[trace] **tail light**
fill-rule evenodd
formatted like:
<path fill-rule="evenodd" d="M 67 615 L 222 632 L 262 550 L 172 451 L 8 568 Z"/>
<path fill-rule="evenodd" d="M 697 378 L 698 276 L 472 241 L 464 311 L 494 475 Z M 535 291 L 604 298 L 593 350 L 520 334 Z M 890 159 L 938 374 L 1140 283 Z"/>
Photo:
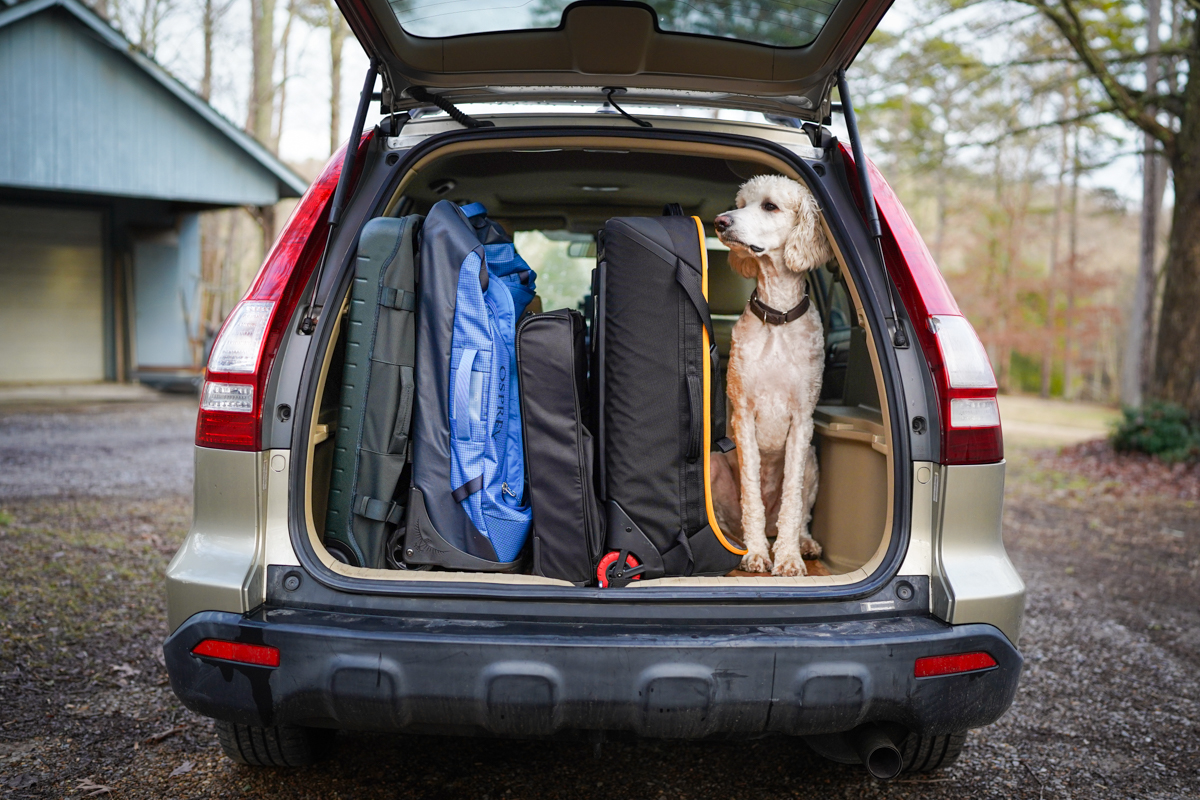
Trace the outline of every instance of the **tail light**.
<path fill-rule="evenodd" d="M 991 655 L 985 652 L 972 652 L 942 656 L 926 657 L 917 659 L 914 666 L 914 677 L 923 678 L 979 671 L 996 667 L 997 663 Z"/>
<path fill-rule="evenodd" d="M 328 162 L 318 179 L 312 184 L 296 206 L 247 293 L 226 320 L 212 348 L 201 397 L 196 436 L 197 446 L 231 450 L 260 451 L 262 436 L 263 394 L 281 339 L 326 243 L 329 205 L 342 168 L 344 145 Z M 360 138 L 360 153 L 367 146 L 371 133 Z"/>
<path fill-rule="evenodd" d="M 213 639 L 205 639 L 192 649 L 192 655 L 219 660 L 274 668 L 280 665 L 280 652 L 276 647 L 242 643 Z"/>
<path fill-rule="evenodd" d="M 887 269 L 916 328 L 916 335 L 932 372 L 939 406 L 941 430 L 941 463 L 949 465 L 992 463 L 1004 459 L 1003 440 L 997 400 L 997 386 L 989 360 L 973 328 L 963 315 L 912 220 L 874 164 L 868 161 L 868 169 L 883 228 L 883 249 Z M 844 144 L 841 152 L 849 168 L 853 170 L 853 158 Z M 856 183 L 851 181 L 851 190 L 862 204 Z"/>

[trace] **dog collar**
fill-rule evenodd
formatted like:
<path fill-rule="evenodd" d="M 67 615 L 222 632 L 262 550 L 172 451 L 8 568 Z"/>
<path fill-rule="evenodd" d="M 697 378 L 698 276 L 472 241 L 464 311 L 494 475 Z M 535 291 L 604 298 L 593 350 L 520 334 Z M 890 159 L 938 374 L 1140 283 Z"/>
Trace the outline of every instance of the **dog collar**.
<path fill-rule="evenodd" d="M 757 287 L 752 292 L 748 305 L 752 313 L 766 324 L 775 325 L 784 325 L 796 320 L 806 313 L 810 305 L 810 299 L 806 289 L 804 296 L 798 305 L 786 312 L 781 312 L 766 305 L 758 298 Z"/>

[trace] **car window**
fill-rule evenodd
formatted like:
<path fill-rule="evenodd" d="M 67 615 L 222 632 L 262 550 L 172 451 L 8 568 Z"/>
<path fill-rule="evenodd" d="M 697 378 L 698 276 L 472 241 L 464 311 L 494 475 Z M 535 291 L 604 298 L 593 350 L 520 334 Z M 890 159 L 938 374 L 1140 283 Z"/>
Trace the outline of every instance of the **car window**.
<path fill-rule="evenodd" d="M 709 36 L 783 47 L 797 47 L 809 44 L 815 39 L 836 5 L 836 0 L 760 0 L 756 2 L 741 0 L 643 0 L 638 4 L 648 4 L 656 11 L 660 30 L 667 32 Z M 409 33 L 423 37 L 445 37 L 478 33 L 555 28 L 560 24 L 563 11 L 572 0 L 391 0 L 390 5 L 402 27 Z"/>
<path fill-rule="evenodd" d="M 595 243 L 592 235 L 571 233 L 564 231 L 548 231 L 533 230 L 514 232 L 514 243 L 517 250 L 535 272 L 537 293 L 541 297 L 543 309 L 578 308 L 591 287 L 591 273 L 595 263 Z"/>
<path fill-rule="evenodd" d="M 814 273 L 827 312 L 826 327 L 827 331 L 832 332 L 848 331 L 852 327 L 853 321 L 849 296 L 844 282 L 836 279 L 836 275 L 827 264 L 818 269 Z"/>

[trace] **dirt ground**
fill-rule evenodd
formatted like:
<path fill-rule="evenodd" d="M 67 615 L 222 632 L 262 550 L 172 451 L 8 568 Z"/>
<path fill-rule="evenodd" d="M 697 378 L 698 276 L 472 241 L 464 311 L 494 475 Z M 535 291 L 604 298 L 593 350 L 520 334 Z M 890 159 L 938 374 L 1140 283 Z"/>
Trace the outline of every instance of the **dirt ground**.
<path fill-rule="evenodd" d="M 1030 591 L 1022 648 L 1027 663 L 1015 705 L 997 724 L 972 733 L 959 763 L 940 773 L 880 783 L 858 768 L 827 763 L 793 740 L 705 743 L 609 740 L 596 757 L 591 744 L 580 740 L 514 741 L 341 734 L 323 765 L 293 772 L 239 767 L 222 756 L 209 723 L 179 706 L 167 685 L 159 648 L 165 632 L 162 573 L 189 524 L 190 445 L 194 404 L 172 402 L 57 408 L 47 412 L 0 408 L 0 712 L 0 797 L 261 798 L 647 798 L 1169 798 L 1200 797 L 1200 517 L 1195 502 L 1153 492 L 1113 492 L 1111 484 L 1062 470 L 1062 460 L 1037 446 L 1010 441 L 1005 535 L 1009 550 Z"/>

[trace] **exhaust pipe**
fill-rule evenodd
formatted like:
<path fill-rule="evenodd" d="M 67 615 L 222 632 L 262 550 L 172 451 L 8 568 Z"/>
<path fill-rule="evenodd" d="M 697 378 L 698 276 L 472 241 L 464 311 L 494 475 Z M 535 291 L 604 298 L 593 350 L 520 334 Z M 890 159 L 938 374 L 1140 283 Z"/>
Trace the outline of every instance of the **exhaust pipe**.
<path fill-rule="evenodd" d="M 880 780 L 889 780 L 895 778 L 900 772 L 903 766 L 903 761 L 899 750 L 891 738 L 877 725 L 872 723 L 859 727 L 849 735 L 850 742 L 869 774 Z"/>

